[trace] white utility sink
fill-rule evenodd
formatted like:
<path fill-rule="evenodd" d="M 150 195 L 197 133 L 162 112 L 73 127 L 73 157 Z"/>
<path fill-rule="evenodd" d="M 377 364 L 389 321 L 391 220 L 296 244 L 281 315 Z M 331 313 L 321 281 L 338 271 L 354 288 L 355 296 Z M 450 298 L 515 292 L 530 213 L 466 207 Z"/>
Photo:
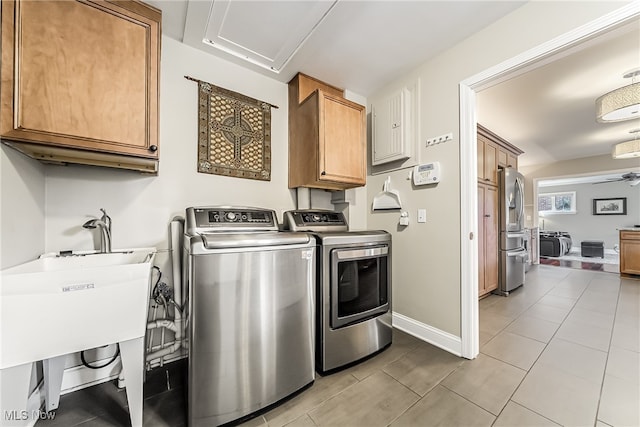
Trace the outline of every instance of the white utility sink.
<path fill-rule="evenodd" d="M 26 414 L 28 390 L 33 362 L 43 360 L 44 366 L 46 411 L 53 410 L 58 407 L 65 355 L 71 353 L 119 342 L 132 426 L 142 425 L 142 387 L 144 364 L 144 341 L 150 292 L 150 279 L 156 248 L 141 248 L 103 253 L 87 252 L 67 255 L 45 254 L 38 259 L 0 271 L 0 407 L 2 413 L 16 411 Z M 15 416 L 7 425 L 31 425 L 32 418 Z M 0 420 L 0 426 L 4 426 L 6 420 Z"/>
<path fill-rule="evenodd" d="M 121 250 L 106 254 L 90 253 L 61 256 L 46 254 L 35 260 L 2 271 L 0 286 L 1 305 L 0 310 L 0 368 L 4 368 L 144 336 L 146 329 L 150 274 L 155 251 L 154 247 L 129 250 Z"/>

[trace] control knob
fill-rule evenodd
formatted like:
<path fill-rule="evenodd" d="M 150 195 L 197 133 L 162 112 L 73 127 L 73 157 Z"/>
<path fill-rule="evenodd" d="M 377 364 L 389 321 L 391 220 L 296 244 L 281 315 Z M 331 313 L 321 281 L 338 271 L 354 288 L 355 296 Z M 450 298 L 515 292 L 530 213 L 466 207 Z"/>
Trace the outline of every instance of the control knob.
<path fill-rule="evenodd" d="M 235 213 L 233 212 L 228 212 L 227 214 L 226 212 L 225 218 L 229 221 L 234 221 L 236 218 L 237 217 Z"/>

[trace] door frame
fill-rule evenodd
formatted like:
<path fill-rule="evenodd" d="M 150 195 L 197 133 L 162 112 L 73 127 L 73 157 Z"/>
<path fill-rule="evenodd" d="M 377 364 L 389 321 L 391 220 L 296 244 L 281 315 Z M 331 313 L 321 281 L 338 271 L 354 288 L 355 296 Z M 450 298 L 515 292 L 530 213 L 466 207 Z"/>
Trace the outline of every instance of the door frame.
<path fill-rule="evenodd" d="M 503 62 L 498 64 L 468 78 L 459 83 L 460 121 L 460 175 L 461 189 L 460 196 L 461 220 L 461 356 L 470 359 L 475 358 L 479 352 L 478 262 L 477 235 L 478 231 L 477 210 L 477 147 L 476 128 L 477 124 L 476 93 L 506 80 L 527 72 L 553 61 L 561 55 L 566 55 L 580 44 L 599 36 L 611 30 L 626 24 L 640 16 L 640 2 L 632 2 L 625 6 Z"/>

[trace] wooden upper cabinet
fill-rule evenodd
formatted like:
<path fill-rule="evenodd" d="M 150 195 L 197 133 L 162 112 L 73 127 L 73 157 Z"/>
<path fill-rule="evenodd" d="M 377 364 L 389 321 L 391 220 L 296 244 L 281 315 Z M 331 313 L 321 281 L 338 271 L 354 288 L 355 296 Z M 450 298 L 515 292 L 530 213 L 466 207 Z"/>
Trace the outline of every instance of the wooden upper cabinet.
<path fill-rule="evenodd" d="M 482 175 L 483 181 L 490 184 L 497 185 L 498 157 L 498 147 L 494 144 L 487 140 L 483 144 L 484 147 L 483 152 L 483 168 Z M 479 175 L 480 178 L 480 172 Z"/>
<path fill-rule="evenodd" d="M 104 1 L 100 0 L 56 1 L 2 0 L 2 104 L 0 133 L 2 141 L 39 160 L 51 162 L 89 164 L 156 172 L 158 159 L 158 109 L 161 11 L 137 1 Z"/>
<path fill-rule="evenodd" d="M 362 186 L 366 183 L 366 124 L 365 107 L 345 99 L 340 90 L 302 74 L 298 74 L 289 84 L 289 188 L 304 187 L 338 190 Z"/>

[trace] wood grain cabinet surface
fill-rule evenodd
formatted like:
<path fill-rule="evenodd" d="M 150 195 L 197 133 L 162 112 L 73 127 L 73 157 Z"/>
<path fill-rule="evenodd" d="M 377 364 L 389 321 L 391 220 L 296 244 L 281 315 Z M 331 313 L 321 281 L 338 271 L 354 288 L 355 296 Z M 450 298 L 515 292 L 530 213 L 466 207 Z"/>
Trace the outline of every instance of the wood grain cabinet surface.
<path fill-rule="evenodd" d="M 344 98 L 342 90 L 302 74 L 297 74 L 289 84 L 289 188 L 304 187 L 337 190 L 363 186 L 366 182 L 366 124 L 365 107 Z"/>
<path fill-rule="evenodd" d="M 56 1 L 2 0 L 2 81 L 0 134 L 2 141 L 38 160 L 55 163 L 76 163 L 157 172 L 159 154 L 158 131 L 159 63 L 160 57 L 161 11 L 138 1 L 110 1 L 102 0 Z"/>
<path fill-rule="evenodd" d="M 511 167 L 517 170 L 518 162 L 518 157 L 523 151 L 481 125 L 478 125 L 477 142 L 477 158 L 478 182 L 494 185 L 497 185 L 497 174 L 499 168 Z"/>
<path fill-rule="evenodd" d="M 624 274 L 640 275 L 640 231 L 632 231 L 620 230 L 619 234 L 620 244 L 620 272 Z"/>
<path fill-rule="evenodd" d="M 485 184 L 478 184 L 478 225 L 479 229 L 478 238 L 478 268 L 479 276 L 478 283 L 479 287 L 478 292 L 479 298 L 498 288 L 498 191 L 497 187 Z"/>

